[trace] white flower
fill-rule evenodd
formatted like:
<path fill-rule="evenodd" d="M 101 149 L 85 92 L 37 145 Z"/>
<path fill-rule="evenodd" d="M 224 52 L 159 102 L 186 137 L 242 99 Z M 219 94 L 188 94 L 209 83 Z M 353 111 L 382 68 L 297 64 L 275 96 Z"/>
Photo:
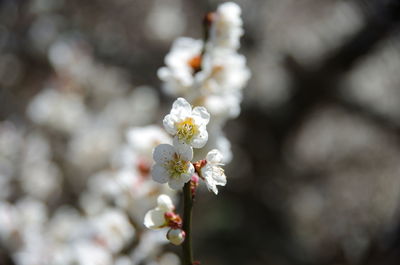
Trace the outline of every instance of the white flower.
<path fill-rule="evenodd" d="M 143 156 L 149 157 L 151 160 L 152 151 L 156 145 L 163 143 L 172 143 L 170 136 L 160 127 L 156 125 L 148 125 L 150 126 L 138 127 L 133 127 L 129 128 L 126 134 L 127 141 L 129 145 L 134 151 Z"/>
<path fill-rule="evenodd" d="M 241 10 L 239 6 L 235 3 L 231 2 L 227 2 L 222 4 L 218 7 L 215 15 L 215 19 L 212 23 L 211 32 L 211 43 L 215 46 L 219 48 L 238 49 L 240 45 L 239 39 L 243 34 L 241 14 Z"/>
<path fill-rule="evenodd" d="M 28 107 L 28 117 L 35 123 L 60 132 L 67 133 L 71 133 L 78 128 L 87 122 L 88 117 L 86 108 L 83 101 L 83 98 L 76 94 L 70 93 L 48 88 L 43 90 L 33 98 Z"/>
<path fill-rule="evenodd" d="M 192 86 L 195 81 L 194 76 L 196 72 L 200 69 L 201 63 L 200 57 L 203 45 L 202 41 L 185 37 L 181 37 L 174 41 L 170 52 L 165 58 L 165 62 L 166 66 L 159 69 L 157 74 L 160 79 L 165 82 L 163 88 L 165 93 L 176 96 L 191 92 Z"/>
<path fill-rule="evenodd" d="M 165 214 L 169 212 L 173 212 L 175 208 L 171 199 L 168 195 L 162 194 L 157 199 L 157 207 L 147 212 L 144 218 L 144 224 L 147 228 L 152 229 L 156 229 L 165 227 L 168 225 L 168 221 L 165 216 Z"/>
<path fill-rule="evenodd" d="M 190 161 L 193 157 L 193 152 L 192 148 L 186 145 L 178 145 L 177 147 L 167 144 L 162 144 L 157 146 L 154 150 L 153 157 L 156 163 L 152 167 L 152 171 L 153 180 L 160 183 L 168 183 L 169 187 L 176 190 L 183 188 L 184 184 L 189 181 L 194 173 L 194 167 Z"/>
<path fill-rule="evenodd" d="M 104 212 L 98 215 L 94 216 L 90 223 L 95 230 L 96 238 L 102 241 L 105 247 L 113 253 L 117 253 L 122 250 L 125 245 L 132 240 L 135 234 L 135 230 L 129 221 L 128 217 L 122 210 L 115 208 L 109 208 L 104 210 Z"/>
<path fill-rule="evenodd" d="M 178 98 L 173 104 L 170 114 L 165 117 L 163 121 L 164 127 L 166 131 L 174 136 L 174 144 L 183 143 L 191 146 L 195 148 L 202 148 L 206 143 L 208 139 L 208 133 L 206 127 L 210 119 L 210 115 L 207 110 L 203 107 L 196 107 L 192 109 L 191 105 L 183 98 Z"/>
<path fill-rule="evenodd" d="M 206 93 L 219 94 L 239 92 L 244 88 L 251 74 L 246 65 L 246 57 L 235 52 L 228 52 L 230 53 L 223 52 L 219 49 L 215 49 L 203 55 L 202 64 L 202 72 L 199 72 L 198 79 L 203 81 L 201 89 Z"/>
<path fill-rule="evenodd" d="M 221 168 L 223 159 L 222 155 L 217 149 L 213 149 L 207 154 L 206 159 L 206 163 L 201 169 L 201 175 L 204 179 L 208 189 L 213 191 L 216 194 L 218 194 L 218 190 L 216 186 L 216 185 L 225 186 L 227 181 L 224 172 L 225 171 Z"/>
<path fill-rule="evenodd" d="M 167 238 L 171 243 L 175 245 L 179 245 L 182 244 L 185 239 L 185 233 L 182 229 L 178 228 L 176 229 L 170 229 L 167 234 Z"/>

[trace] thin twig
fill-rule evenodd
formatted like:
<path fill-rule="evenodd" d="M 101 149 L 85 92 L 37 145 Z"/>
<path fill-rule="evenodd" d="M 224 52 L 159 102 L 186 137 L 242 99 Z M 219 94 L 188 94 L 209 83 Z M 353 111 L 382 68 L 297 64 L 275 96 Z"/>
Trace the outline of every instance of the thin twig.
<path fill-rule="evenodd" d="M 193 263 L 193 255 L 191 237 L 191 232 L 192 214 L 193 200 L 191 192 L 191 188 L 190 181 L 184 185 L 183 191 L 184 201 L 183 225 L 183 229 L 186 233 L 185 240 L 182 245 L 183 255 L 183 264 L 181 265 L 192 265 Z"/>

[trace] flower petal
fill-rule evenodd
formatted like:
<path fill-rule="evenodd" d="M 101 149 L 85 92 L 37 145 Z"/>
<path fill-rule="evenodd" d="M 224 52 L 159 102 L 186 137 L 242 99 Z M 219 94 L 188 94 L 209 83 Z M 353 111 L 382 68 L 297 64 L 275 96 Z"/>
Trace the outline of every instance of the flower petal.
<path fill-rule="evenodd" d="M 159 183 L 163 184 L 168 182 L 169 178 L 169 174 L 167 170 L 162 166 L 158 164 L 155 164 L 152 168 L 151 172 L 153 180 Z"/>
<path fill-rule="evenodd" d="M 177 98 L 179 99 L 175 100 L 172 106 L 171 112 L 171 115 L 175 116 L 179 119 L 183 119 L 191 115 L 192 111 L 192 108 L 190 104 L 183 98 Z"/>
<path fill-rule="evenodd" d="M 176 150 L 182 160 L 191 161 L 193 158 L 193 151 L 192 147 L 184 143 L 180 142 L 177 138 L 178 137 L 174 137 L 173 143 Z"/>
<path fill-rule="evenodd" d="M 207 162 L 209 162 L 213 164 L 218 164 L 222 163 L 223 159 L 223 157 L 220 151 L 216 149 L 212 149 L 214 150 L 209 151 L 206 157 Z"/>
<path fill-rule="evenodd" d="M 177 131 L 175 125 L 175 124 L 177 121 L 177 117 L 170 114 L 169 114 L 165 116 L 163 120 L 163 125 L 165 129 L 169 134 L 174 135 L 175 135 Z"/>
<path fill-rule="evenodd" d="M 208 189 L 208 190 L 212 190 L 216 195 L 218 194 L 218 190 L 216 186 L 216 184 L 213 179 L 209 176 L 207 177 L 205 177 L 205 182 Z"/>
<path fill-rule="evenodd" d="M 172 159 L 175 153 L 175 149 L 172 145 L 168 144 L 161 144 L 157 146 L 156 146 L 154 150 L 153 151 L 153 158 L 156 163 L 164 163 Z"/>
<path fill-rule="evenodd" d="M 177 190 L 181 190 L 183 187 L 185 183 L 182 179 L 171 178 L 168 183 L 169 187 L 172 189 Z"/>
<path fill-rule="evenodd" d="M 194 172 L 187 172 L 189 173 L 182 174 L 181 177 L 181 181 L 184 183 L 186 183 L 191 180 L 192 176 L 193 176 Z"/>
<path fill-rule="evenodd" d="M 171 199 L 168 195 L 162 194 L 157 198 L 157 202 L 158 208 L 167 212 L 169 211 L 173 211 L 175 207 Z"/>
<path fill-rule="evenodd" d="M 199 128 L 199 134 L 194 137 L 191 145 L 195 148 L 200 148 L 204 147 L 208 140 L 208 133 L 204 126 L 203 128 Z"/>
<path fill-rule="evenodd" d="M 201 106 L 198 106 L 194 108 L 192 112 L 192 115 L 196 122 L 196 124 L 201 125 L 206 125 L 208 124 L 210 119 L 210 115 L 206 108 Z"/>
<path fill-rule="evenodd" d="M 213 174 L 213 178 L 216 184 L 216 185 L 225 186 L 227 182 L 226 176 L 223 172 L 221 168 L 218 168 L 222 171 L 221 172 L 217 174 Z"/>
<path fill-rule="evenodd" d="M 165 211 L 157 209 L 154 209 L 147 212 L 144 218 L 144 224 L 147 228 L 152 229 L 156 229 L 161 228 L 165 225 L 166 221 L 164 216 L 165 212 Z"/>

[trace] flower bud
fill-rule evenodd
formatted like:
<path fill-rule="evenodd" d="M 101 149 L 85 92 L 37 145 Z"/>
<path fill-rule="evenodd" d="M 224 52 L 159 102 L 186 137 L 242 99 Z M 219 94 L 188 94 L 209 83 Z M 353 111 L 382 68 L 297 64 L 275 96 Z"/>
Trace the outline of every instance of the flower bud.
<path fill-rule="evenodd" d="M 185 239 L 185 232 L 181 229 L 177 228 L 179 229 L 170 229 L 167 234 L 167 238 L 171 243 L 175 245 L 179 245 L 182 244 Z"/>

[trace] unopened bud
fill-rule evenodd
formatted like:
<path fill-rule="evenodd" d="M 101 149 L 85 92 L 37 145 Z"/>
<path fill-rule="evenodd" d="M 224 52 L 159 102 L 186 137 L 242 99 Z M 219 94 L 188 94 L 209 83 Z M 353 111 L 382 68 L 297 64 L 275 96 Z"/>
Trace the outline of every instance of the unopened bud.
<path fill-rule="evenodd" d="M 179 245 L 182 244 L 185 239 L 185 235 L 186 235 L 184 231 L 183 230 L 178 228 L 179 229 L 170 229 L 167 234 L 167 238 L 171 243 L 175 245 Z"/>

